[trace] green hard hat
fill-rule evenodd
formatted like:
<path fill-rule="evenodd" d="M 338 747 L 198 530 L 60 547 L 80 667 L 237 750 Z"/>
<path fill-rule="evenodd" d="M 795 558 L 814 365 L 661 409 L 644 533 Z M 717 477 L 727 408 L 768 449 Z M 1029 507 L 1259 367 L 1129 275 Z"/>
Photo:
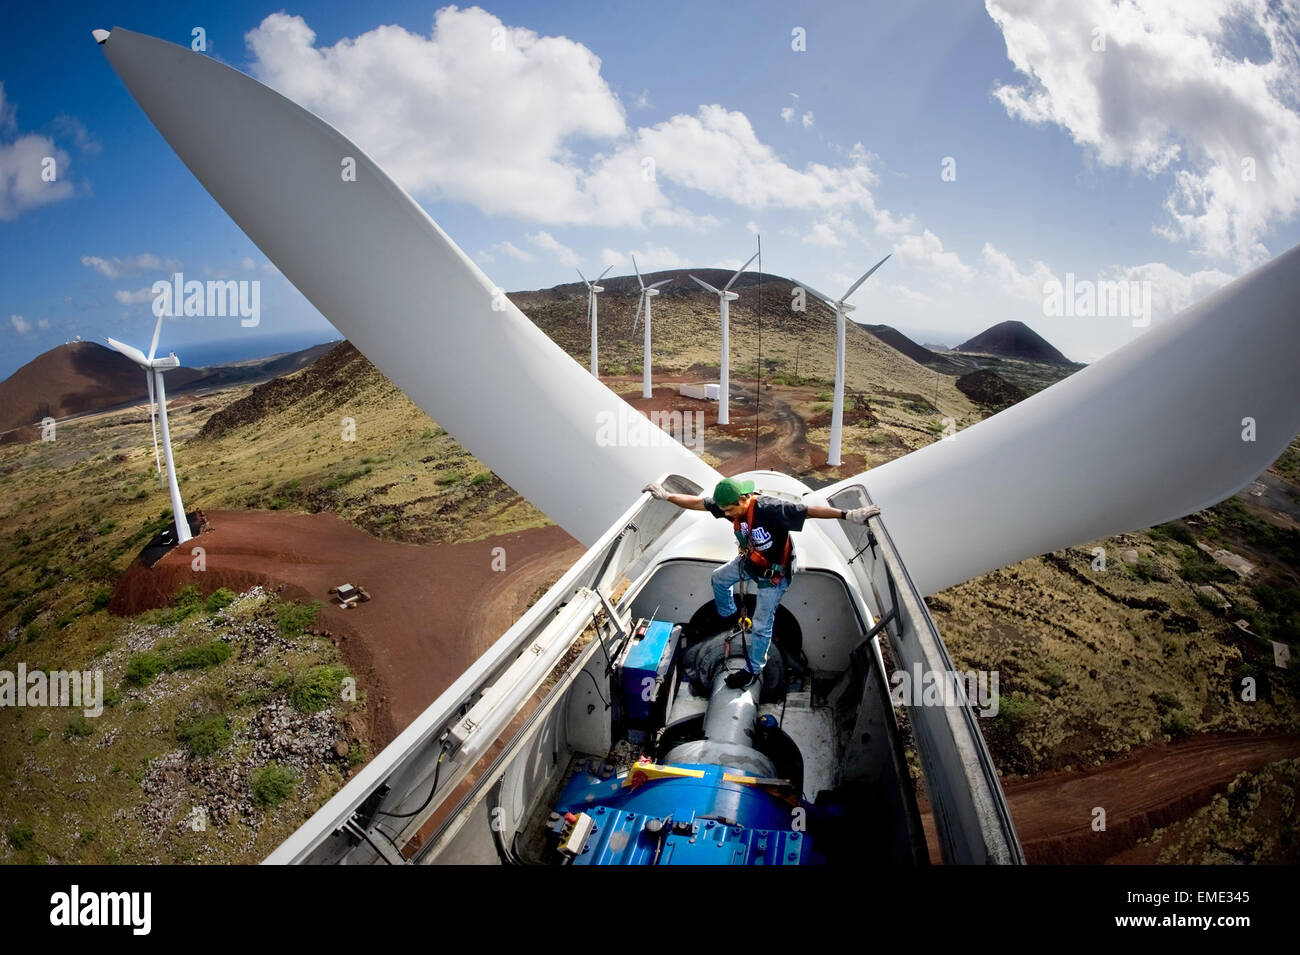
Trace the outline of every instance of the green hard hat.
<path fill-rule="evenodd" d="M 725 478 L 716 485 L 713 494 L 714 502 L 721 507 L 731 506 L 738 502 L 741 497 L 754 491 L 755 486 L 753 481 L 739 481 L 733 478 Z"/>

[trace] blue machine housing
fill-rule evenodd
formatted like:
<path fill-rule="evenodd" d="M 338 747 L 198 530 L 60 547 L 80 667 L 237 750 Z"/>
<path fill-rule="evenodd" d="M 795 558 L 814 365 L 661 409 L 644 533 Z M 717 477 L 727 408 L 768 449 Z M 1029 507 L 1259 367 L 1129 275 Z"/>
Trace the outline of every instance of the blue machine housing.
<path fill-rule="evenodd" d="M 665 677 L 671 667 L 680 634 L 671 622 L 653 620 L 633 635 L 622 662 L 622 679 L 624 714 L 630 724 L 642 726 L 650 719 L 655 685 Z"/>
<path fill-rule="evenodd" d="M 625 786 L 622 777 L 607 779 L 583 771 L 571 776 L 555 806 L 558 816 L 552 825 L 557 834 L 565 827 L 565 813 L 587 813 L 595 824 L 581 852 L 572 860 L 575 865 L 723 864 L 728 865 L 801 865 L 821 862 L 806 834 L 793 829 L 794 807 L 760 787 L 724 780 L 725 767 L 693 764 L 681 767 L 703 771 L 702 778 L 667 778 L 650 780 L 632 789 Z"/>

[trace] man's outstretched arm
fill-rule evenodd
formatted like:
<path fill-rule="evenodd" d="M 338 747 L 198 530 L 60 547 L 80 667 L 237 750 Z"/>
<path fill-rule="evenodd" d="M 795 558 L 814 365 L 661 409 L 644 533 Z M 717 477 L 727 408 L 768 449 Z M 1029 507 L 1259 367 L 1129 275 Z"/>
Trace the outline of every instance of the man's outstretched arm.
<path fill-rule="evenodd" d="M 829 519 L 841 519 L 864 525 L 869 518 L 881 514 L 880 508 L 876 505 L 848 510 L 824 506 L 809 505 L 806 512 L 808 518 Z"/>
<path fill-rule="evenodd" d="M 702 497 L 693 495 L 680 494 L 667 492 L 661 485 L 652 483 L 643 488 L 643 492 L 651 494 L 655 499 L 667 501 L 685 509 L 698 510 L 706 510 Z"/>

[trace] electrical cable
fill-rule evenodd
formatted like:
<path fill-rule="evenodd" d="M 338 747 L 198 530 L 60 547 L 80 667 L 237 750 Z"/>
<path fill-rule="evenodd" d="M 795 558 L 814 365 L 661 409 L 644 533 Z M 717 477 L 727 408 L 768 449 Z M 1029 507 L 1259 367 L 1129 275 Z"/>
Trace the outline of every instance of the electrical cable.
<path fill-rule="evenodd" d="M 606 710 L 610 709 L 611 705 L 601 692 L 599 683 L 585 666 L 581 672 L 585 674 L 591 678 L 598 696 L 605 707 Z"/>
<path fill-rule="evenodd" d="M 447 749 L 444 743 L 440 752 L 435 768 L 432 786 L 428 796 L 417 810 L 405 813 L 399 813 L 377 810 L 375 815 L 381 815 L 393 818 L 409 818 L 419 814 L 431 803 L 437 790 L 441 767 L 446 755 Z"/>

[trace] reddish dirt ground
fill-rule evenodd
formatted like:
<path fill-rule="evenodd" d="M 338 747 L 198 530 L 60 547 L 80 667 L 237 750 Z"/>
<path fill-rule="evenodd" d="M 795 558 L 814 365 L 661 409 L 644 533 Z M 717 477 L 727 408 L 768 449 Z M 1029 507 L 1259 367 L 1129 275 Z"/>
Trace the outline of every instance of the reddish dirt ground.
<path fill-rule="evenodd" d="M 286 599 L 323 601 L 318 626 L 331 632 L 366 695 L 375 749 L 384 746 L 417 716 L 520 616 L 540 590 L 555 582 L 582 553 L 584 548 L 555 525 L 470 543 L 425 546 L 378 540 L 334 515 L 255 511 L 208 511 L 210 528 L 185 547 L 174 549 L 150 568 L 135 562 L 123 576 L 108 609 L 116 613 L 135 613 L 167 604 L 178 589 L 193 582 L 205 595 L 223 586 L 239 592 L 257 584 L 279 590 Z M 344 582 L 364 587 L 373 599 L 346 611 L 330 600 L 327 590 Z M 206 571 L 191 570 L 191 546 L 202 546 L 206 552 Z M 493 548 L 505 548 L 506 570 L 492 571 Z"/>
<path fill-rule="evenodd" d="M 844 454 L 839 469 L 827 468 L 827 449 L 807 441 L 807 427 L 829 427 L 830 412 L 811 417 L 807 423 L 791 402 L 810 408 L 817 400 L 815 388 L 782 388 L 780 393 L 763 390 L 758 416 L 760 427 L 756 461 L 754 438 L 754 380 L 732 378 L 729 424 L 721 427 L 716 422 L 718 403 L 679 395 L 678 385 L 708 380 L 707 373 L 689 373 L 672 379 L 658 377 L 650 399 L 642 398 L 639 390 L 629 393 L 625 389 L 641 384 L 640 376 L 619 376 L 607 378 L 607 384 L 640 412 L 703 412 L 708 434 L 703 450 L 720 458 L 719 472 L 729 476 L 756 469 L 774 470 L 797 476 L 815 486 L 835 480 L 835 474 L 852 475 L 867 469 L 862 455 Z M 856 408 L 844 415 L 844 426 L 854 425 L 865 415 Z M 700 448 L 694 434 L 678 436 L 692 449 Z"/>
<path fill-rule="evenodd" d="M 1300 735 L 1287 734 L 1256 736 L 1207 736 L 1176 743 L 1151 745 L 1121 760 L 1078 772 L 1061 772 L 1002 782 L 1010 813 L 1030 864 L 1113 864 L 1154 863 L 1135 844 L 1154 830 L 1184 818 L 1222 792 L 1237 774 L 1300 755 Z M 927 803 L 921 806 L 932 862 L 940 862 L 936 847 L 934 823 Z M 1099 806 L 1106 810 L 1106 831 L 1092 831 L 1093 809 Z"/>

